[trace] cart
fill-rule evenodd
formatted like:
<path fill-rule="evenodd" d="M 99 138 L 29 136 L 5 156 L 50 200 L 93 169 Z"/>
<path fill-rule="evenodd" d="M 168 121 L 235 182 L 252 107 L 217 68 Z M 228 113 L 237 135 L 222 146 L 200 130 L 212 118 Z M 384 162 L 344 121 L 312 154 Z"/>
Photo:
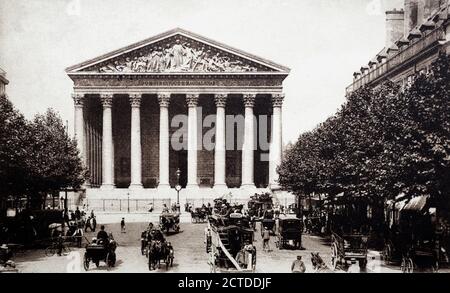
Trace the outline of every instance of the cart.
<path fill-rule="evenodd" d="M 278 218 L 278 229 L 277 236 L 276 245 L 280 250 L 284 248 L 288 245 L 290 241 L 293 241 L 295 248 L 301 248 L 302 238 L 301 240 L 302 235 L 303 225 L 301 220 L 296 218 Z"/>
<path fill-rule="evenodd" d="M 386 204 L 386 214 L 388 226 L 383 254 L 384 260 L 387 264 L 399 263 L 402 273 L 412 273 L 418 269 L 426 270 L 431 269 L 432 272 L 438 272 L 442 265 L 448 265 L 448 257 L 444 244 L 445 240 L 441 237 L 443 232 L 439 226 L 436 217 L 436 208 L 432 207 L 432 204 L 428 196 L 418 196 L 410 199 L 399 198 Z"/>
<path fill-rule="evenodd" d="M 178 233 L 180 230 L 180 224 L 179 213 L 162 213 L 160 216 L 159 220 L 159 224 L 161 231 L 165 231 L 168 234 L 171 229 L 175 232 Z"/>
<path fill-rule="evenodd" d="M 368 236 L 363 234 L 340 234 L 332 231 L 331 242 L 331 251 L 332 265 L 333 269 L 336 269 L 338 265 L 348 265 L 348 262 L 353 263 L 358 262 L 361 269 L 366 268 L 367 262 L 367 248 Z"/>
<path fill-rule="evenodd" d="M 250 226 L 249 221 L 240 214 L 232 213 L 225 219 L 219 219 L 215 216 L 211 216 L 208 223 L 207 248 L 209 258 L 208 263 L 210 266 L 210 272 L 215 273 L 222 273 L 226 272 L 235 273 L 250 273 L 255 271 L 256 265 L 256 249 L 253 244 L 254 238 L 254 231 Z"/>
<path fill-rule="evenodd" d="M 116 256 L 115 252 L 117 245 L 114 240 L 110 240 L 108 244 L 102 244 L 92 243 L 87 245 L 83 261 L 84 268 L 87 272 L 89 270 L 90 262 L 93 262 L 97 268 L 100 266 L 100 261 L 105 262 L 108 268 L 114 267 L 116 262 Z"/>

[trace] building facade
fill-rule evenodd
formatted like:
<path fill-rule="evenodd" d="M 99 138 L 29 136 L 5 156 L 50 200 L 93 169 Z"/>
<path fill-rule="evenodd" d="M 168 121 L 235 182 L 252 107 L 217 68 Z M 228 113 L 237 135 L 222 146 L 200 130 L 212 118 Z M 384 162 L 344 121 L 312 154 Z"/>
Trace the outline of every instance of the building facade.
<path fill-rule="evenodd" d="M 276 167 L 281 162 L 282 150 L 282 128 L 283 82 L 289 72 L 288 68 L 181 29 L 175 29 L 104 55 L 70 67 L 65 70 L 74 83 L 75 133 L 82 158 L 90 173 L 86 186 L 86 197 L 91 198 L 117 198 L 172 197 L 176 194 L 175 187 L 181 185 L 183 198 L 192 197 L 212 198 L 231 192 L 234 196 L 247 198 L 255 192 L 278 189 Z"/>
<path fill-rule="evenodd" d="M 406 86 L 411 82 L 414 75 L 419 72 L 425 72 L 429 70 L 430 65 L 438 58 L 440 51 L 450 55 L 450 49 L 449 45 L 450 37 L 449 0 L 405 0 L 404 8 L 400 10 L 386 11 L 386 43 L 384 48 L 373 58 L 369 62 L 354 73 L 352 84 L 346 88 L 346 95 L 366 85 L 371 85 L 375 86 L 387 80 L 392 81 L 402 86 Z"/>
<path fill-rule="evenodd" d="M 6 93 L 6 84 L 7 86 L 9 82 L 6 78 L 6 72 L 0 68 L 0 95 L 5 95 Z"/>

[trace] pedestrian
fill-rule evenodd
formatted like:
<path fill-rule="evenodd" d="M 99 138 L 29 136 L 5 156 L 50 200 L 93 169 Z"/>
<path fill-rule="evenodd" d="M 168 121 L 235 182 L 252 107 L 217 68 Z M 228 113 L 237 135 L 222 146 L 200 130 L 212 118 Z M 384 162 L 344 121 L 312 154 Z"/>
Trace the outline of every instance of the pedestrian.
<path fill-rule="evenodd" d="M 264 230 L 262 234 L 263 242 L 263 250 L 269 252 L 270 252 L 270 248 L 269 244 L 270 240 L 270 231 L 266 228 L 268 227 L 264 227 Z"/>
<path fill-rule="evenodd" d="M 76 238 L 76 242 L 77 242 L 79 248 L 81 248 L 82 244 L 82 240 L 83 234 L 82 226 L 80 225 L 78 225 L 78 228 L 77 228 L 72 236 Z"/>
<path fill-rule="evenodd" d="M 121 231 L 122 233 L 126 233 L 125 226 L 125 218 L 122 218 L 120 225 L 121 225 Z"/>
<path fill-rule="evenodd" d="M 93 218 L 89 217 L 86 222 L 85 225 L 85 230 L 83 231 L 87 232 L 88 227 L 92 233 L 93 230 L 92 225 L 91 221 L 92 223 L 92 219 Z"/>
<path fill-rule="evenodd" d="M 93 216 L 92 219 L 92 224 L 93 232 L 95 232 L 97 224 L 96 217 L 97 216 Z"/>
<path fill-rule="evenodd" d="M 305 273 L 306 271 L 306 267 L 303 261 L 302 260 L 302 256 L 297 256 L 297 259 L 292 263 L 291 270 L 292 273 Z"/>
<path fill-rule="evenodd" d="M 77 221 L 81 219 L 81 210 L 80 212 L 78 205 L 76 208 L 75 214 L 75 218 Z"/>

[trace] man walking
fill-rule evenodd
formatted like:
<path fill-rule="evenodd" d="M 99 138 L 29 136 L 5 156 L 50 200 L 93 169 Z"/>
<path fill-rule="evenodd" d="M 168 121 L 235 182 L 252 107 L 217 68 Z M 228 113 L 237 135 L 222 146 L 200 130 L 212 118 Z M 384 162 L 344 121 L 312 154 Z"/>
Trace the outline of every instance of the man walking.
<path fill-rule="evenodd" d="M 297 256 L 297 258 L 292 264 L 291 269 L 292 273 L 305 273 L 306 269 L 304 262 L 303 263 L 302 258 L 301 256 Z"/>
<path fill-rule="evenodd" d="M 125 226 L 125 220 L 123 217 L 120 224 L 121 226 L 121 231 L 122 233 L 126 233 Z"/>
<path fill-rule="evenodd" d="M 270 252 L 269 241 L 270 243 L 270 231 L 265 227 L 264 226 L 264 230 L 262 234 L 263 242 L 263 250 L 269 252 Z"/>

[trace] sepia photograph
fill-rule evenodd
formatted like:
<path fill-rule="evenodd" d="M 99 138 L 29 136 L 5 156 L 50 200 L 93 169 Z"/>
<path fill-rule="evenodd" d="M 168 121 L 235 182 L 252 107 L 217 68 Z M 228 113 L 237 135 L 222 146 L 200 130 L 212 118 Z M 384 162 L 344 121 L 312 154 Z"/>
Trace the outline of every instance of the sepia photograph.
<path fill-rule="evenodd" d="M 217 287 L 266 289 L 275 286 L 277 274 L 423 274 L 450 273 L 450 0 L 129 0 L 0 0 L 0 273 L 107 273 L 172 274 L 174 287 L 212 290 Z M 225 277 L 218 279 L 199 277 L 213 272 Z M 225 273 L 244 273 L 243 277 L 226 277 Z"/>

